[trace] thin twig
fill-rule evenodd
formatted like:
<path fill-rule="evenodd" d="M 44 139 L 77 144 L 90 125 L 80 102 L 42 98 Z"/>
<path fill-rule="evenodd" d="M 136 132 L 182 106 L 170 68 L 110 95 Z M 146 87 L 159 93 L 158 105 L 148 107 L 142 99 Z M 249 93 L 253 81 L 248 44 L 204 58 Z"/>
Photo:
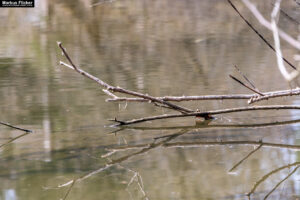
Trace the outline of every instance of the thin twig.
<path fill-rule="evenodd" d="M 76 179 L 71 181 L 73 182 L 72 183 L 69 187 L 63 199 L 64 200 L 66 200 L 68 196 L 76 181 Z"/>
<path fill-rule="evenodd" d="M 271 99 L 270 98 L 284 97 L 287 96 L 293 96 L 298 95 L 300 94 L 300 90 L 298 87 L 297 89 L 284 92 L 280 93 L 267 94 L 263 96 L 255 96 L 249 99 L 251 100 L 248 100 L 248 104 L 251 104 L 259 101 Z"/>
<path fill-rule="evenodd" d="M 76 179 L 71 180 L 65 183 L 58 185 L 58 188 L 60 188 L 68 186 L 74 183 L 75 181 L 78 182 L 82 181 L 92 176 L 101 172 L 125 161 L 135 156 L 143 154 L 151 150 L 161 146 L 166 143 L 186 133 L 188 131 L 186 130 L 180 130 L 179 132 L 169 137 L 162 141 L 157 143 L 153 143 L 145 148 L 143 148 L 143 149 L 128 155 L 126 155 L 120 158 L 113 160 L 110 161 L 103 167 L 98 168 L 98 169 L 85 174 Z"/>
<path fill-rule="evenodd" d="M 283 179 L 278 183 L 277 183 L 273 189 L 264 197 L 264 200 L 266 200 L 278 187 L 292 175 L 295 173 L 300 166 L 298 164 L 298 166 L 294 168 L 294 170 L 290 173 Z"/>
<path fill-rule="evenodd" d="M 248 99 L 250 104 L 256 102 L 273 98 L 276 98 L 286 96 L 292 96 L 299 95 L 300 93 L 300 88 L 294 88 L 296 89 L 291 89 L 278 91 L 264 92 L 264 96 L 259 96 L 256 94 L 239 94 L 219 95 L 212 95 L 192 96 L 173 96 L 157 97 L 155 98 L 160 99 L 166 101 L 174 101 L 178 102 L 185 101 L 192 101 L 213 100 L 235 100 Z M 111 101 L 115 101 L 120 102 L 124 101 L 131 102 L 148 102 L 148 100 L 141 98 L 118 97 L 118 98 L 109 99 L 105 100 L 109 102 Z"/>
<path fill-rule="evenodd" d="M 283 166 L 273 170 L 270 172 L 266 174 L 260 179 L 255 183 L 251 190 L 251 191 L 246 195 L 250 197 L 255 191 L 257 187 L 269 177 L 274 174 L 287 168 L 289 168 L 293 166 L 300 165 L 300 162 L 294 162 L 294 163 Z"/>
<path fill-rule="evenodd" d="M 254 153 L 260 149 L 263 145 L 262 141 L 261 144 L 256 148 L 249 153 L 242 159 L 232 167 L 229 171 L 230 172 L 234 171 L 239 165 L 240 165 Z"/>
<path fill-rule="evenodd" d="M 147 94 L 144 94 L 137 92 L 121 88 L 122 87 L 117 87 L 113 86 L 90 74 L 75 66 L 70 57 L 64 48 L 61 42 L 58 42 L 58 45 L 61 49 L 63 53 L 71 65 L 68 64 L 61 61 L 60 60 L 60 64 L 74 70 L 80 74 L 96 82 L 107 90 L 111 91 L 112 92 L 117 92 L 127 94 L 133 96 L 140 97 L 148 100 L 151 102 L 155 102 L 166 105 L 173 109 L 182 113 L 188 113 L 193 112 L 193 111 L 187 108 L 170 103 L 160 99 L 158 99 L 154 97 Z"/>
<path fill-rule="evenodd" d="M 235 77 L 231 75 L 228 76 L 243 86 L 256 93 L 262 96 L 264 96 L 264 94 L 263 94 L 257 90 L 253 88 L 250 87 Z"/>
<path fill-rule="evenodd" d="M 0 148 L 1 148 L 11 143 L 16 140 L 29 134 L 31 132 L 26 132 L 12 139 L 1 145 L 0 144 Z"/>
<path fill-rule="evenodd" d="M 263 37 L 265 36 L 262 36 L 246 18 L 240 13 L 236 7 L 231 1 L 232 0 L 227 0 L 228 2 L 231 6 L 244 21 L 261 39 L 267 44 L 267 46 L 275 52 L 276 52 L 275 48 Z M 294 69 L 296 70 L 297 68 L 285 58 L 283 56 L 283 60 L 290 66 Z"/>
<path fill-rule="evenodd" d="M 7 126 L 11 128 L 12 128 L 23 131 L 30 133 L 33 131 L 31 130 L 30 130 L 18 127 L 12 125 L 8 123 L 2 122 L 0 120 L 0 124 Z"/>
<path fill-rule="evenodd" d="M 145 199 L 149 200 L 149 198 L 147 196 L 146 192 L 145 192 L 142 178 L 139 172 L 129 168 L 123 166 L 119 164 L 118 166 L 119 166 L 133 173 L 133 175 L 128 184 L 127 185 L 127 190 L 128 188 L 133 182 L 133 181 L 137 181 L 136 182 L 140 190 L 143 195 L 143 199 Z"/>
<path fill-rule="evenodd" d="M 129 101 L 154 102 L 165 105 L 173 109 L 183 113 L 189 113 L 193 112 L 193 110 L 180 106 L 173 104 L 167 101 L 178 101 L 176 102 L 182 101 L 205 100 L 213 100 L 236 99 L 249 99 L 253 103 L 251 99 L 253 98 L 257 101 L 268 99 L 266 98 L 256 98 L 257 96 L 256 94 L 244 95 L 216 95 L 194 96 L 171 97 L 165 96 L 167 97 L 155 97 L 145 94 L 140 93 L 117 87 L 110 85 L 96 77 L 82 70 L 75 66 L 70 57 L 64 48 L 61 43 L 58 43 L 59 47 L 62 49 L 63 53 L 71 64 L 70 65 L 61 61 L 60 60 L 60 64 L 65 66 L 76 71 L 82 75 L 96 82 L 106 89 L 106 91 L 110 91 L 110 93 L 106 92 L 108 95 L 113 97 L 113 99 L 109 99 L 106 101 Z M 298 95 L 297 93 L 300 89 L 296 87 L 296 89 L 285 91 L 276 91 L 264 93 L 260 93 L 261 96 L 268 95 L 268 98 L 275 98 L 275 97 L 280 96 Z M 117 97 L 115 94 L 114 96 L 111 92 L 116 92 L 138 97 L 138 98 Z"/>
<path fill-rule="evenodd" d="M 256 87 L 252 82 L 252 81 L 249 80 L 246 75 L 243 74 L 239 68 L 235 65 L 234 67 L 236 68 L 236 69 L 240 74 L 252 87 L 254 89 L 258 91 L 259 91 Z"/>
<path fill-rule="evenodd" d="M 272 106 L 257 106 L 243 107 L 224 109 L 216 110 L 201 112 L 196 112 L 185 114 L 167 114 L 154 116 L 135 119 L 127 121 L 121 121 L 124 123 L 114 125 L 112 126 L 127 125 L 150 121 L 162 119 L 177 118 L 195 116 L 203 117 L 208 116 L 220 114 L 249 111 L 266 110 L 273 110 L 292 109 L 300 109 L 300 106 L 292 105 L 274 105 Z"/>

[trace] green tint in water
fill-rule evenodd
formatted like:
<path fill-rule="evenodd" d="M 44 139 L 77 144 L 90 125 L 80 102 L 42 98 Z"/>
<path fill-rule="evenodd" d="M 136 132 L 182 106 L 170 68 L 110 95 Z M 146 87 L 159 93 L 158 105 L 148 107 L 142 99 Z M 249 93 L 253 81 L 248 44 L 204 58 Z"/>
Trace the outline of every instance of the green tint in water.
<path fill-rule="evenodd" d="M 56 1 L 43 0 L 38 2 L 35 9 L 0 9 L 0 104 L 1 120 L 35 131 L 0 148 L 0 200 L 33 199 L 62 199 L 71 184 L 65 187 L 57 187 L 76 179 L 67 199 L 195 199 L 248 199 L 245 195 L 263 175 L 279 167 L 298 161 L 298 154 L 288 146 L 264 145 L 232 172 L 228 172 L 232 167 L 260 145 L 259 141 L 274 143 L 297 144 L 299 140 L 299 113 L 288 111 L 240 113 L 220 116 L 208 125 L 194 125 L 194 118 L 168 120 L 144 124 L 120 130 L 106 127 L 109 118 L 127 119 L 170 112 L 149 104 L 133 103 L 105 103 L 106 97 L 96 83 L 86 79 L 70 70 L 58 65 L 59 61 L 64 59 L 56 45 L 56 41 L 62 41 L 76 64 L 88 72 L 114 85 L 150 94 L 154 96 L 242 93 L 248 92 L 230 79 L 227 74 L 233 74 L 235 64 L 255 82 L 256 86 L 262 91 L 286 89 L 286 84 L 277 69 L 274 55 L 245 24 L 225 1 L 167 0 L 142 1 L 138 0 L 105 2 L 95 7 L 90 6 L 93 2 L 88 0 Z M 295 198 L 300 195 L 297 172 L 272 194 L 274 198 Z M 257 188 L 253 198 L 261 199 L 281 180 L 291 172 L 292 168 L 283 170 L 271 176 Z M 246 101 L 204 101 L 184 104 L 202 110 L 218 109 L 246 105 Z M 0 145 L 23 133 L 0 125 Z M 287 25 L 289 21 L 282 17 L 279 24 L 292 34 L 297 33 L 297 27 Z M 278 104 L 282 103 L 297 104 L 297 97 L 281 100 L 273 100 L 267 103 Z M 292 14 L 295 6 L 293 1 L 284 3 L 282 8 Z M 285 56 L 290 59 L 296 52 L 283 44 Z M 271 12 L 271 4 L 263 2 L 258 6 L 267 13 Z M 237 5 L 248 18 L 250 12 L 241 5 Z M 220 144 L 225 141 L 245 141 L 241 144 L 231 143 Z M 260 29 L 271 42 L 269 34 Z M 281 124 L 276 121 L 289 121 Z M 256 21 L 251 21 L 259 28 Z"/>

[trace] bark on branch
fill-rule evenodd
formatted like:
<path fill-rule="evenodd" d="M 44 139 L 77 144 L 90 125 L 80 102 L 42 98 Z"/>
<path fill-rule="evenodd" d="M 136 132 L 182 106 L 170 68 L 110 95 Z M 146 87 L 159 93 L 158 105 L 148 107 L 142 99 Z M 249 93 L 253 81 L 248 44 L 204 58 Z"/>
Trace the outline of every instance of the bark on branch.
<path fill-rule="evenodd" d="M 220 114 L 230 113 L 239 112 L 249 111 L 268 110 L 273 110 L 294 109 L 300 109 L 300 106 L 292 105 L 273 105 L 271 106 L 259 106 L 243 107 L 224 109 L 201 112 L 196 112 L 184 114 L 168 114 L 153 116 L 136 119 L 131 120 L 127 121 L 113 120 L 111 120 L 116 122 L 119 123 L 112 126 L 128 125 L 149 121 L 151 121 L 163 119 L 178 118 L 195 116 L 199 116 L 205 118 L 206 116 L 210 116 Z"/>
<path fill-rule="evenodd" d="M 284 90 L 278 91 L 264 92 L 262 97 L 256 94 L 240 94 L 218 95 L 212 95 L 190 96 L 171 96 L 157 97 L 155 98 L 160 99 L 166 101 L 173 101 L 177 102 L 186 101 L 192 101 L 213 100 L 237 100 L 248 99 L 248 103 L 251 104 L 257 102 L 274 98 L 282 97 L 287 96 L 293 96 L 300 95 L 300 88 L 296 88 L 294 89 Z M 112 102 L 120 102 L 124 101 L 131 102 L 147 102 L 148 100 L 141 98 L 116 97 L 108 99 L 105 101 Z"/>
<path fill-rule="evenodd" d="M 133 96 L 142 98 L 151 102 L 154 102 L 162 104 L 167 106 L 182 113 L 187 113 L 194 112 L 191 110 L 174 104 L 154 97 L 147 94 L 145 94 L 125 89 L 117 86 L 117 87 L 111 85 L 92 75 L 82 70 L 75 65 L 66 51 L 61 42 L 58 42 L 58 45 L 67 59 L 71 65 L 68 64 L 61 61 L 60 60 L 60 64 L 74 70 L 80 74 L 96 82 L 107 90 L 111 92 L 117 92 L 130 95 Z"/>
<path fill-rule="evenodd" d="M 118 87 L 113 86 L 94 76 L 86 72 L 75 65 L 66 51 L 60 42 L 58 42 L 58 45 L 69 62 L 70 64 L 60 61 L 60 64 L 74 70 L 80 74 L 96 82 L 104 88 L 104 92 L 110 96 L 112 96 L 114 100 L 119 100 L 121 99 L 112 93 L 116 92 L 133 96 L 136 98 L 127 98 L 126 96 L 126 101 L 132 100 L 133 101 L 147 101 L 153 103 L 154 105 L 163 107 L 175 110 L 181 112 L 181 114 L 169 114 L 147 117 L 125 121 L 114 119 L 110 121 L 118 122 L 115 126 L 134 124 L 149 121 L 172 118 L 185 117 L 194 116 L 199 117 L 203 117 L 205 120 L 212 119 L 212 115 L 228 113 L 259 110 L 268 110 L 291 109 L 300 109 L 300 106 L 279 105 L 267 106 L 256 106 L 233 108 L 225 109 L 209 111 L 202 112 L 194 111 L 188 108 L 171 103 L 169 101 L 197 100 L 221 99 L 225 99 L 244 98 L 249 99 L 249 103 L 251 103 L 281 96 L 287 96 L 296 95 L 300 94 L 300 90 L 299 88 L 292 90 L 270 92 L 268 93 L 263 93 L 257 92 L 261 95 L 259 97 L 257 94 L 247 95 L 218 95 L 204 96 L 182 97 L 155 97 L 145 94 L 125 89 L 117 86 Z"/>

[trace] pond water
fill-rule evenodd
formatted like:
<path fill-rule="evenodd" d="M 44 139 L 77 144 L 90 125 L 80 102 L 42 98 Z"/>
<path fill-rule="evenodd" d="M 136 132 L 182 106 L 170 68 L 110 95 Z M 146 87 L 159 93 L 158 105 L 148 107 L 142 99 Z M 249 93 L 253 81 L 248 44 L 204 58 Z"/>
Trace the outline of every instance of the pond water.
<path fill-rule="evenodd" d="M 239 75 L 234 68 L 235 64 L 250 78 L 261 91 L 281 90 L 289 88 L 276 67 L 276 56 L 239 17 L 226 1 L 168 0 L 143 0 L 103 1 L 91 7 L 97 1 L 85 0 L 36 0 L 36 7 L 29 9 L 0 8 L 0 120 L 34 131 L 0 147 L 0 200 L 45 199 L 123 199 L 249 199 L 246 195 L 263 176 L 280 167 L 296 163 L 272 174 L 259 184 L 252 195 L 252 199 L 263 199 L 273 188 L 299 165 L 299 152 L 289 146 L 260 145 L 260 141 L 271 143 L 294 145 L 300 144 L 299 112 L 290 110 L 280 111 L 260 111 L 220 115 L 208 125 L 195 125 L 194 117 L 171 119 L 139 124 L 121 129 L 109 127 L 111 118 L 126 120 L 140 117 L 176 112 L 156 107 L 147 103 L 126 103 L 106 102 L 107 97 L 96 83 L 58 64 L 60 60 L 66 61 L 55 42 L 61 41 L 76 64 L 86 71 L 113 85 L 156 96 L 175 95 L 243 94 L 252 93 L 229 78 L 228 74 Z M 273 192 L 268 199 L 300 199 L 300 171 L 296 171 Z M 246 100 L 188 102 L 179 104 L 204 111 L 248 105 Z M 0 125 L 0 144 L 4 144 L 24 132 Z M 260 26 L 243 4 L 235 2 L 241 11 L 268 40 L 272 41 L 272 34 Z M 278 25 L 296 38 L 299 27 L 282 15 Z M 284 1 L 281 8 L 299 21 L 299 6 L 293 1 Z M 299 105 L 299 96 L 262 102 L 257 105 L 290 104 Z M 285 57 L 293 62 L 293 56 L 298 53 L 287 44 L 281 43 Z M 272 9 L 271 0 L 258 3 L 259 8 L 268 16 Z M 234 169 L 229 170 L 247 155 L 251 155 Z"/>

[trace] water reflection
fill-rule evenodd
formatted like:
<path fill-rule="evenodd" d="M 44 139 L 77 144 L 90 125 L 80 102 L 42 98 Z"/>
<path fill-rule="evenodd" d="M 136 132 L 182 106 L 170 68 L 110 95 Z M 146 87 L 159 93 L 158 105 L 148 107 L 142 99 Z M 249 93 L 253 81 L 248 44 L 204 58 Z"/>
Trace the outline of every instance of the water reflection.
<path fill-rule="evenodd" d="M 20 131 L 0 126 L 0 144 L 8 143 L 0 148 L 0 199 L 61 199 L 67 193 L 68 187 L 55 188 L 59 185 L 94 172 L 100 172 L 74 184 L 67 199 L 139 199 L 145 197 L 152 199 L 248 199 L 245 195 L 261 177 L 279 167 L 298 162 L 298 153 L 294 149 L 262 146 L 243 162 L 231 175 L 227 173 L 231 168 L 261 144 L 261 140 L 266 143 L 298 145 L 296 133 L 300 124 L 296 113 L 287 111 L 246 113 L 223 116 L 207 126 L 196 125 L 193 118 L 164 121 L 123 129 L 119 131 L 104 128 L 110 118 L 130 119 L 142 116 L 170 112 L 144 104 L 122 104 L 106 103 L 104 95 L 97 85 L 64 68 L 58 67 L 58 62 L 62 57 L 55 41 L 63 41 L 75 62 L 85 70 L 109 83 L 156 96 L 177 95 L 245 93 L 245 89 L 238 86 L 227 77 L 236 65 L 253 80 L 262 91 L 287 89 L 280 74 L 275 67 L 275 55 L 252 33 L 224 1 L 167 0 L 141 1 L 113 1 L 90 7 L 95 1 L 84 0 L 52 1 L 38 1 L 35 9 L 0 9 L 0 102 L 1 120 L 34 131 L 11 142 L 7 142 L 21 135 Z M 299 198 L 298 174 L 296 170 L 269 198 Z M 259 186 L 253 195 L 253 199 L 261 199 L 278 183 L 294 170 L 286 168 L 271 176 Z M 190 107 L 208 110 L 247 105 L 245 101 L 204 101 L 191 103 Z M 296 17 L 294 1 L 284 1 L 283 9 Z M 291 33 L 297 33 L 297 27 L 288 25 L 282 17 L 279 24 Z M 272 100 L 269 104 L 293 103 L 291 98 Z M 285 55 L 290 59 L 296 52 L 283 45 Z M 259 2 L 259 9 L 271 10 L 270 2 Z M 237 145 L 231 141 L 252 141 L 251 144 Z M 97 171 L 108 164 L 114 165 L 101 171 Z M 188 129 L 187 133 L 181 132 L 171 136 L 182 129 Z M 247 16 L 247 9 L 238 6 Z M 135 147 L 121 151 L 121 148 Z M 217 145 L 223 142 L 230 142 L 223 145 Z"/>

